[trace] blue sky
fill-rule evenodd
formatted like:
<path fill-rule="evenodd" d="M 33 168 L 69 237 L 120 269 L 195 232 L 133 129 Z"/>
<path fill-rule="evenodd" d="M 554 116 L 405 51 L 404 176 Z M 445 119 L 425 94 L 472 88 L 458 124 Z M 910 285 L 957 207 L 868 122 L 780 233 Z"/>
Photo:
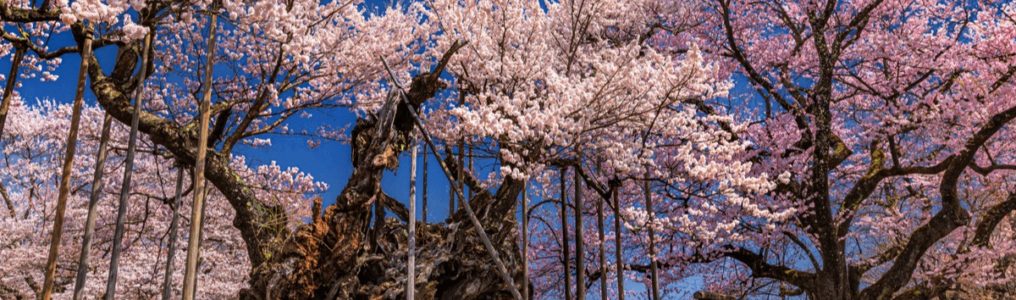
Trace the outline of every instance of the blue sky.
<path fill-rule="evenodd" d="M 269 164 L 273 161 L 283 167 L 297 167 L 302 171 L 313 175 L 316 180 L 327 183 L 330 187 L 322 196 L 327 203 L 332 203 L 353 171 L 350 162 L 350 150 L 348 145 L 332 141 L 322 141 L 320 146 L 312 149 L 306 144 L 307 139 L 303 137 L 272 135 L 272 147 L 254 149 L 241 145 L 237 146 L 236 152 L 245 156 L 251 165 Z M 50 99 L 63 103 L 69 103 L 73 101 L 75 89 L 74 84 L 80 62 L 79 55 L 64 55 L 62 63 L 54 73 L 61 78 L 55 82 L 41 82 L 37 79 L 19 80 L 22 85 L 17 91 L 28 104 L 40 99 Z M 294 128 L 305 128 L 312 132 L 318 125 L 329 125 L 335 128 L 342 128 L 355 122 L 355 115 L 344 109 L 312 110 L 313 117 L 308 119 L 293 118 L 289 125 Z M 400 199 L 408 199 L 408 175 L 409 157 L 404 155 L 402 166 L 406 167 L 406 171 L 386 174 L 384 181 L 385 191 Z M 430 184 L 429 190 L 432 198 L 447 199 L 447 183 L 436 164 L 431 163 L 429 172 Z M 115 47 L 107 47 L 95 51 L 103 68 L 108 72 L 112 67 L 116 53 Z M 433 205 L 429 212 L 432 221 L 447 217 L 447 204 L 444 205 Z M 382 10 L 388 0 L 367 0 L 368 11 Z M 85 101 L 87 105 L 97 106 L 95 98 L 90 89 L 86 89 Z M 67 45 L 71 42 L 66 34 L 52 41 L 51 45 Z M 0 69 L 6 74 L 10 66 L 10 59 L 0 60 Z"/>

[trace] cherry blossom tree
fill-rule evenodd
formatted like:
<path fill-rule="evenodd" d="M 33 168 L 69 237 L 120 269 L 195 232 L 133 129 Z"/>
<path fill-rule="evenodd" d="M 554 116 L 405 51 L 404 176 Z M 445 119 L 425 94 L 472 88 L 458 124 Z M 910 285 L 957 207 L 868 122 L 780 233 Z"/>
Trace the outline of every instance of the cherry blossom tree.
<path fill-rule="evenodd" d="M 1010 280 L 1011 233 L 1001 221 L 1012 211 L 1012 197 L 1011 122 L 1016 116 L 1016 103 L 1012 102 L 1013 82 L 1013 4 L 1003 1 L 784 1 L 765 2 L 710 0 L 699 35 L 704 49 L 725 62 L 748 83 L 752 94 L 731 101 L 753 125 L 739 139 L 750 141 L 754 171 L 781 175 L 774 190 L 760 197 L 798 209 L 788 222 L 766 222 L 763 227 L 738 225 L 739 232 L 753 238 L 739 243 L 720 243 L 717 251 L 695 248 L 672 254 L 686 262 L 734 261 L 746 271 L 714 282 L 710 289 L 734 295 L 757 293 L 784 295 L 804 294 L 814 299 L 847 299 L 932 298 L 979 290 L 1003 289 Z"/>
<path fill-rule="evenodd" d="M 86 22 L 95 28 L 93 48 L 118 54 L 87 56 L 89 87 L 98 106 L 85 109 L 72 177 L 64 246 L 57 263 L 56 296 L 68 294 L 81 227 L 103 113 L 115 119 L 103 199 L 117 196 L 126 125 L 135 117 L 129 96 L 139 93 L 144 104 L 138 118 L 141 137 L 125 237 L 122 294 L 146 298 L 160 294 L 174 185 L 174 163 L 190 171 L 205 150 L 204 175 L 210 184 L 200 280 L 201 295 L 260 299 L 404 297 L 408 211 L 380 186 L 386 170 L 400 170 L 399 157 L 421 139 L 434 138 L 437 161 L 465 197 L 444 222 L 417 224 L 415 294 L 424 298 L 509 298 L 513 291 L 529 290 L 535 298 L 557 298 L 596 286 L 618 298 L 627 295 L 602 279 L 643 281 L 665 297 L 681 292 L 674 286 L 693 276 L 708 282 L 699 297 L 798 295 L 819 299 L 887 299 L 997 292 L 1012 286 L 1013 222 L 1003 222 L 1016 205 L 1012 186 L 1013 94 L 1014 5 L 1005 1 L 860 0 L 848 1 L 639 0 L 635 1 L 435 0 L 410 2 L 369 13 L 363 1 L 220 1 L 0 1 L 3 41 L 0 56 L 13 59 L 0 113 L 8 117 L 1 138 L 5 159 L 0 177 L 9 215 L 0 253 L 17 259 L 0 268 L 0 292 L 27 298 L 38 291 L 39 257 L 51 224 L 59 154 L 64 148 L 70 107 L 46 100 L 29 103 L 16 90 L 26 81 L 59 81 L 52 71 L 83 48 Z M 310 146 L 325 138 L 348 141 L 354 171 L 332 204 L 308 211 L 310 195 L 326 187 L 296 169 L 249 165 L 235 149 L 270 147 L 274 135 L 307 136 Z M 318 128 L 291 128 L 293 118 L 313 118 L 315 110 L 352 110 L 357 121 Z M 525 188 L 532 197 L 528 228 L 518 228 L 514 206 Z M 112 230 L 100 221 L 92 255 L 104 255 Z M 95 295 L 107 269 L 96 263 L 84 291 Z M 562 209 L 599 222 L 562 223 Z M 568 242 L 583 240 L 582 255 L 561 255 Z M 199 122 L 198 106 L 207 94 L 210 122 Z M 560 282 L 571 274 L 582 274 L 581 289 Z M 518 231 L 525 230 L 531 244 L 520 254 Z M 107 220 L 114 205 L 103 200 L 99 220 Z M 154 40 L 150 52 L 142 54 L 146 35 Z M 531 280 L 520 281 L 525 267 Z"/>
<path fill-rule="evenodd" d="M 725 95 L 730 83 L 721 76 L 719 67 L 705 61 L 700 50 L 683 35 L 683 29 L 692 25 L 673 21 L 667 29 L 657 22 L 701 9 L 696 3 L 633 2 L 628 5 L 596 1 L 551 3 L 545 9 L 538 2 L 516 1 L 467 2 L 465 11 L 456 10 L 462 3 L 435 1 L 433 15 L 445 33 L 437 43 L 449 45 L 460 39 L 471 42 L 448 64 L 458 90 L 453 96 L 463 97 L 465 105 L 432 112 L 429 117 L 442 128 L 462 128 L 443 131 L 447 140 L 462 137 L 476 141 L 493 140 L 497 143 L 477 143 L 481 154 L 499 159 L 503 176 L 537 180 L 542 199 L 558 198 L 557 170 L 578 167 L 578 175 L 590 188 L 586 190 L 587 206 L 573 208 L 583 214 L 594 212 L 595 202 L 610 199 L 611 190 L 627 185 L 637 198 L 626 198 L 626 223 L 647 224 L 645 210 L 631 204 L 642 203 L 641 181 L 677 189 L 698 187 L 701 192 L 690 196 L 701 206 L 714 205 L 712 214 L 675 221 L 691 234 L 720 235 L 708 239 L 741 239 L 729 236 L 730 226 L 708 226 L 732 221 L 734 216 L 749 216 L 761 219 L 786 218 L 783 207 L 754 202 L 749 195 L 771 189 L 770 176 L 752 173 L 751 163 L 738 162 L 749 145 L 732 139 L 732 135 L 746 128 L 729 117 L 704 115 L 699 108 L 703 100 Z M 531 214 L 540 221 L 533 224 L 541 231 L 533 237 L 534 248 L 530 250 L 536 298 L 563 297 L 567 293 L 560 279 L 573 271 L 562 271 L 561 238 L 576 239 L 573 235 L 559 232 L 555 215 L 537 204 Z M 587 273 L 592 285 L 596 276 L 603 276 L 593 259 L 581 261 L 577 272 Z M 585 226 L 579 230 L 596 246 L 594 227 Z M 725 209 L 730 215 L 715 216 L 715 210 Z M 583 257 L 597 257 L 592 246 Z M 679 42 L 681 50 L 664 47 Z M 630 252 L 633 257 L 650 257 Z"/>
<path fill-rule="evenodd" d="M 541 4 L 537 1 L 433 1 L 385 11 L 384 15 L 366 16 L 357 3 L 302 1 L 276 2 L 84 2 L 3 3 L 4 22 L 50 29 L 6 37 L 30 50 L 31 58 L 58 65 L 60 57 L 78 52 L 85 20 L 96 26 L 95 48 L 115 47 L 119 53 L 113 62 L 90 56 L 88 74 L 93 92 L 100 107 L 122 124 L 132 119 L 129 97 L 145 78 L 145 107 L 138 119 L 149 150 L 193 166 L 197 142 L 196 104 L 206 66 L 204 32 L 210 12 L 223 17 L 220 31 L 213 76 L 212 124 L 205 175 L 232 210 L 233 223 L 244 243 L 250 283 L 240 294 L 251 298 L 402 294 L 399 276 L 387 271 L 403 265 L 391 257 L 404 252 L 403 226 L 370 209 L 404 211 L 396 200 L 380 191 L 380 178 L 409 141 L 414 125 L 408 115 L 426 105 L 424 120 L 444 145 L 467 139 L 481 155 L 496 160 L 500 167 L 487 175 L 459 171 L 456 176 L 474 195 L 466 201 L 507 261 L 512 278 L 519 270 L 512 210 L 525 180 L 555 173 L 553 168 L 575 167 L 593 187 L 615 179 L 662 180 L 680 185 L 696 182 L 713 187 L 716 193 L 699 201 L 751 201 L 743 195 L 770 190 L 768 176 L 748 174 L 750 164 L 734 160 L 749 144 L 731 139 L 733 119 L 719 115 L 702 115 L 697 101 L 724 95 L 730 85 L 690 41 L 680 54 L 656 45 L 674 32 L 659 31 L 658 19 L 700 9 L 694 2 L 667 3 L 648 1 L 617 5 L 605 2 Z M 232 151 L 237 144 L 267 145 L 267 134 L 289 134 L 288 119 L 308 115 L 308 110 L 348 106 L 361 116 L 352 131 L 351 143 L 356 170 L 334 204 L 295 231 L 286 226 L 300 219 L 286 204 L 257 193 Z M 421 227 L 418 260 L 426 266 L 418 275 L 421 296 L 459 295 L 464 297 L 505 296 L 510 289 L 489 268 L 489 251 L 456 252 L 452 249 L 477 249 L 480 242 L 460 210 L 446 223 Z M 141 38 L 150 32 L 155 36 L 150 60 L 143 59 Z M 404 82 L 407 102 L 390 105 L 396 82 Z M 73 44 L 58 46 L 45 42 L 58 35 L 70 36 Z M 391 62 L 393 78 L 381 66 L 382 58 Z M 764 218 L 764 207 L 744 211 Z M 446 160 L 448 166 L 462 169 L 462 161 Z M 393 119 L 385 107 L 398 109 Z"/>
<path fill-rule="evenodd" d="M 30 105 L 16 98 L 12 104 L 10 124 L 2 140 L 6 146 L 0 179 L 8 185 L 17 215 L 0 220 L 5 228 L 0 255 L 8 258 L 0 271 L 0 296 L 7 298 L 31 298 L 40 292 L 54 209 L 59 167 L 70 121 L 71 105 L 47 100 Z M 129 203 L 118 296 L 130 298 L 154 298 L 160 294 L 168 240 L 176 172 L 171 154 L 148 139 L 141 139 L 135 163 L 134 184 Z M 203 261 L 200 276 L 206 297 L 233 297 L 245 285 L 251 263 L 244 253 L 245 243 L 231 222 L 234 212 L 220 192 L 211 188 L 208 201 Z M 82 113 L 78 150 L 71 176 L 72 193 L 68 202 L 65 227 L 56 276 L 54 298 L 70 298 L 84 224 L 95 157 L 104 112 L 96 107 L 86 107 Z M 107 183 L 100 192 L 94 242 L 90 255 L 94 258 L 88 271 L 83 292 L 86 298 L 99 297 L 105 289 L 109 264 L 98 259 L 107 255 L 112 243 L 119 187 L 129 126 L 115 123 L 111 129 L 110 152 L 106 165 Z M 278 165 L 248 165 L 242 156 L 234 156 L 231 164 L 261 198 L 272 199 L 296 219 L 309 216 L 309 196 L 328 187 L 295 168 L 283 168 Z M 174 265 L 172 292 L 178 296 L 182 288 L 183 258 L 178 255 Z M 184 189 L 188 195 L 194 192 L 188 177 Z M 189 210 L 189 202 L 184 201 L 181 210 Z M 189 219 L 181 218 L 184 227 L 189 224 Z M 187 234 L 180 232 L 181 239 L 188 239 Z M 295 220 L 286 226 L 297 227 Z"/>
<path fill-rule="evenodd" d="M 773 2 L 707 1 L 698 12 L 678 15 L 684 22 L 661 23 L 660 30 L 682 33 L 659 40 L 659 46 L 681 52 L 685 40 L 697 41 L 704 56 L 726 74 L 745 83 L 745 92 L 705 100 L 698 105 L 699 112 L 711 116 L 730 116 L 749 125 L 733 131 L 732 140 L 749 142 L 747 154 L 733 159 L 750 163 L 750 174 L 769 174 L 776 188 L 750 197 L 750 202 L 709 203 L 696 199 L 698 193 L 714 191 L 706 186 L 680 186 L 659 182 L 652 184 L 655 217 L 650 219 L 635 185 L 618 182 L 630 234 L 624 237 L 631 279 L 649 281 L 650 263 L 659 260 L 665 287 L 691 277 L 704 276 L 707 290 L 696 295 L 706 299 L 755 295 L 804 295 L 818 299 L 891 298 L 921 298 L 959 295 L 997 297 L 1012 289 L 1010 231 L 1005 221 L 1014 204 L 1008 180 L 1013 169 L 1009 156 L 1014 103 L 1009 102 L 1013 70 L 1009 61 L 1012 38 L 1012 4 L 1003 1 L 951 2 L 923 1 L 777 1 Z M 537 222 L 545 232 L 534 243 L 537 273 L 560 279 L 560 262 L 554 261 L 561 234 L 551 221 Z M 648 228 L 656 229 L 660 248 L 657 260 L 648 260 Z M 743 209 L 758 206 L 768 217 L 758 218 L 724 206 L 733 204 Z M 559 298 L 560 281 L 550 281 L 541 290 Z"/>

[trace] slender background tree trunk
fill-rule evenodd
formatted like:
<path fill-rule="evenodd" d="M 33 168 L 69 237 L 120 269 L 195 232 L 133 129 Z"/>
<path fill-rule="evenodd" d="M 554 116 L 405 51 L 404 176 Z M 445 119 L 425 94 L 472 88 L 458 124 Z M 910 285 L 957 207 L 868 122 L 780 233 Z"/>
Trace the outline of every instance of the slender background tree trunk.
<path fill-rule="evenodd" d="M 584 251 L 583 222 L 582 218 L 584 208 L 582 195 L 583 191 L 582 185 L 577 167 L 573 175 L 575 193 L 574 197 L 575 209 L 574 217 L 575 227 L 575 253 L 576 260 L 575 264 L 576 274 L 576 299 L 581 300 L 585 299 L 586 290 L 585 283 Z"/>
<path fill-rule="evenodd" d="M 12 61 L 3 93 L 2 102 L 0 102 L 0 136 L 3 136 L 5 122 L 8 114 L 11 100 L 14 91 L 16 87 L 16 83 L 19 73 L 20 64 L 25 54 L 26 48 L 25 46 L 21 46 L 15 45 L 16 49 Z"/>
<path fill-rule="evenodd" d="M 528 234 L 529 224 L 529 219 L 528 212 L 529 214 L 528 184 L 524 184 L 522 192 L 521 211 L 521 223 L 520 230 L 522 235 L 521 250 L 522 274 L 523 274 L 522 288 L 523 300 L 530 300 L 529 286 L 530 282 L 529 278 L 528 257 L 528 250 L 529 238 Z"/>
<path fill-rule="evenodd" d="M 600 284 L 600 292 L 601 296 L 600 299 L 608 299 L 607 278 L 607 266 L 605 250 L 605 228 L 604 221 L 603 202 L 607 200 L 601 197 L 597 202 L 596 206 L 597 214 L 598 242 L 598 248 L 599 270 L 600 274 L 599 278 Z"/>
<path fill-rule="evenodd" d="M 14 89 L 16 88 L 16 82 L 19 72 L 20 65 L 27 47 L 15 45 L 16 49 L 11 64 L 0 104 L 0 139 L 2 139 L 5 126 L 5 122 L 9 111 L 10 104 Z M 17 213 L 6 189 L 2 183 L 0 183 L 0 197 L 2 197 L 8 210 L 12 218 L 16 218 Z"/>
<path fill-rule="evenodd" d="M 617 298 L 620 300 L 624 300 L 624 266 L 622 242 L 622 233 L 620 209 L 620 204 L 618 196 L 620 186 L 615 186 L 612 191 L 612 195 L 614 206 L 614 218 L 615 240 L 614 244 L 615 248 L 615 265 L 617 277 Z"/>
<path fill-rule="evenodd" d="M 562 247 L 564 283 L 564 289 L 565 300 L 572 300 L 571 294 L 570 255 L 568 236 L 567 211 L 566 170 L 563 166 L 560 170 L 560 182 L 561 190 L 560 194 L 561 212 L 561 223 Z"/>
<path fill-rule="evenodd" d="M 650 271 L 651 283 L 650 291 L 653 300 L 659 300 L 657 264 L 655 248 L 654 212 L 649 180 L 648 173 L 646 179 L 644 182 L 644 188 L 646 207 L 650 221 L 647 223 L 649 244 Z"/>

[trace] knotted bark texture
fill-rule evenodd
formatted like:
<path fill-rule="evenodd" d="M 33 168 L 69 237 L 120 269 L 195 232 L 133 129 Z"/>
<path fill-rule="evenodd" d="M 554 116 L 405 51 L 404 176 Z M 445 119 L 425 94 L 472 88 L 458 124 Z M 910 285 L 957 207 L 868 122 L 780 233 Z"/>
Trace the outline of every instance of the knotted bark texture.
<path fill-rule="evenodd" d="M 399 154 L 404 150 L 415 127 L 409 109 L 418 110 L 419 106 L 443 87 L 437 79 L 447 59 L 459 47 L 453 47 L 434 71 L 416 76 L 406 93 L 410 105 L 400 103 L 394 94 L 377 114 L 358 119 L 352 135 L 352 162 L 355 166 L 353 173 L 335 203 L 325 208 L 323 215 L 314 217 L 312 222 L 298 228 L 275 255 L 253 270 L 250 288 L 242 292 L 241 297 L 254 299 L 404 299 L 406 275 L 407 241 L 406 209 L 397 201 L 382 191 L 381 181 L 385 168 L 394 168 Z M 508 288 L 498 276 L 497 270 L 463 211 L 459 210 L 446 222 L 439 224 L 418 224 L 416 299 L 511 299 Z M 521 270 L 513 211 L 515 201 L 522 189 L 522 182 L 506 178 L 493 194 L 479 187 L 475 179 L 467 174 L 464 180 L 478 193 L 469 201 L 507 266 L 512 277 L 521 282 Z M 395 218 L 385 218 L 379 222 L 372 210 L 379 207 L 392 212 Z M 449 169 L 457 168 L 452 159 L 446 159 Z"/>

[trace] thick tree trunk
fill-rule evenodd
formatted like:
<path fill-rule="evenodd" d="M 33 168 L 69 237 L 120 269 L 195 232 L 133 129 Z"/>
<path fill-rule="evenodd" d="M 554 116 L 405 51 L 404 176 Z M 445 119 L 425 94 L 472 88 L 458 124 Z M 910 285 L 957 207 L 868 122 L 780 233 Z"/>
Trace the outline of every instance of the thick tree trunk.
<path fill-rule="evenodd" d="M 241 296 L 258 299 L 395 299 L 405 297 L 405 256 L 407 249 L 406 224 L 387 218 L 376 230 L 373 241 L 369 240 L 370 205 L 379 200 L 387 206 L 394 206 L 396 202 L 381 191 L 380 183 L 386 164 L 376 164 L 388 159 L 359 159 L 351 177 L 334 204 L 326 208 L 323 218 L 299 228 L 277 257 L 254 271 L 250 287 Z M 416 254 L 418 299 L 507 299 L 511 296 L 477 236 L 463 214 L 455 213 L 448 224 L 421 224 L 417 229 L 417 243 Z M 522 189 L 522 182 L 507 180 L 494 195 L 482 191 L 469 202 L 477 212 L 487 232 L 509 267 L 510 274 L 518 279 L 521 275 L 513 214 L 515 201 Z M 379 123 L 375 120 L 360 119 L 354 129 L 353 157 L 376 158 L 387 155 L 398 155 L 396 140 L 379 141 L 374 133 Z M 389 135 L 397 139 L 400 135 Z"/>
<path fill-rule="evenodd" d="M 370 229 L 370 206 L 378 202 L 403 218 L 399 212 L 406 209 L 382 191 L 380 183 L 385 169 L 395 167 L 414 127 L 406 109 L 418 110 L 420 104 L 432 97 L 441 88 L 437 75 L 425 73 L 415 77 L 407 96 L 411 105 L 400 104 L 392 124 L 384 109 L 375 117 L 357 120 L 352 136 L 353 173 L 334 204 L 326 208 L 323 217 L 300 227 L 274 257 L 253 271 L 250 288 L 240 293 L 245 299 L 396 299 L 405 297 L 407 238 L 404 222 L 388 218 Z M 506 286 L 492 260 L 465 214 L 453 211 L 448 222 L 443 224 L 421 224 L 417 229 L 415 256 L 417 269 L 416 295 L 417 299 L 508 299 L 512 297 L 510 290 L 519 288 Z M 451 181 L 460 181 L 470 186 L 477 195 L 464 204 L 471 205 L 494 246 L 507 266 L 510 276 L 519 282 L 521 272 L 514 212 L 516 201 L 524 186 L 521 181 L 506 179 L 493 194 L 479 187 L 469 173 Z M 455 158 L 444 159 L 452 171 L 463 168 Z M 440 74 L 441 66 L 432 74 Z"/>
<path fill-rule="evenodd" d="M 225 197 L 235 212 L 233 224 L 240 232 L 247 248 L 247 255 L 252 265 L 257 266 L 268 259 L 278 249 L 288 232 L 284 227 L 288 222 L 282 208 L 264 203 L 258 200 L 254 191 L 230 166 L 230 157 L 228 153 L 221 153 L 209 148 L 204 175 Z M 141 42 L 123 46 L 111 73 L 106 77 L 95 55 L 89 58 L 89 75 L 92 79 L 91 88 L 101 106 L 113 117 L 122 123 L 127 124 L 132 121 L 133 111 L 130 100 L 126 94 L 134 89 L 130 84 L 141 49 Z M 186 166 L 194 166 L 198 139 L 196 126 L 179 126 L 175 123 L 142 110 L 139 117 L 139 131 L 145 134 L 155 143 L 168 149 L 178 161 Z M 75 28 L 75 35 L 81 36 L 80 28 Z"/>
<path fill-rule="evenodd" d="M 259 201 L 253 190 L 230 166 L 230 155 L 209 148 L 204 175 L 225 197 L 235 212 L 233 224 L 240 232 L 247 246 L 247 254 L 252 266 L 250 288 L 241 292 L 242 299 L 303 299 L 310 298 L 345 299 L 393 299 L 404 295 L 406 241 L 405 223 L 387 219 L 378 230 L 374 248 L 367 239 L 371 204 L 382 200 L 389 209 L 405 209 L 381 191 L 380 183 L 386 163 L 378 164 L 359 157 L 398 157 L 398 147 L 378 147 L 405 141 L 405 137 L 413 128 L 412 122 L 400 122 L 405 114 L 397 114 L 395 124 L 401 134 L 385 135 L 374 144 L 377 120 L 360 119 L 353 131 L 364 133 L 358 138 L 354 137 L 353 161 L 357 166 L 334 205 L 329 206 L 319 220 L 299 227 L 295 232 L 285 229 L 289 219 L 282 208 Z M 423 224 L 418 228 L 417 261 L 417 299 L 506 299 L 512 296 L 468 219 L 463 213 L 454 213 L 445 224 Z M 514 204 L 523 187 L 521 182 L 507 178 L 494 193 L 479 187 L 466 173 L 467 184 L 473 186 L 478 195 L 469 202 L 507 267 L 510 276 L 520 279 L 520 272 L 514 215 Z M 133 114 L 127 94 L 133 89 L 130 83 L 140 50 L 138 42 L 123 47 L 108 77 L 94 56 L 90 58 L 88 73 L 92 80 L 91 88 L 101 106 L 119 122 L 128 123 Z M 196 126 L 181 126 L 143 110 L 140 114 L 139 131 L 148 135 L 155 144 L 165 147 L 184 165 L 194 166 L 198 141 Z M 442 87 L 437 77 L 450 57 L 444 57 L 435 72 L 420 74 L 413 81 L 407 95 L 415 110 Z M 454 159 L 446 159 L 450 169 L 460 168 Z M 74 28 L 76 36 L 81 37 L 80 28 Z"/>

